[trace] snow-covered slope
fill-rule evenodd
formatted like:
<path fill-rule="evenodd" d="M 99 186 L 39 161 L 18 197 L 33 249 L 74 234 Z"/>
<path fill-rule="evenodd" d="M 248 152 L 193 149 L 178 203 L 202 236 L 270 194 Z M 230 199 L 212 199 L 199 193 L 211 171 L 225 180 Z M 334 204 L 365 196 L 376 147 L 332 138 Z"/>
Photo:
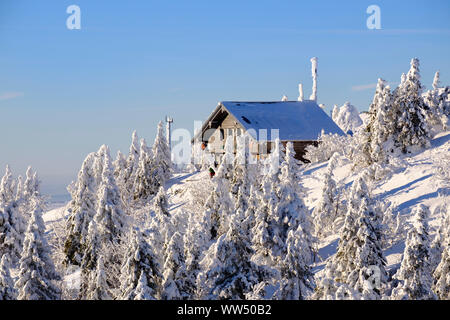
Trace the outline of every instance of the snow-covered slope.
<path fill-rule="evenodd" d="M 392 203 L 395 212 L 405 217 L 406 224 L 413 207 L 421 203 L 429 206 L 432 213 L 436 207 L 445 201 L 450 203 L 450 182 L 444 171 L 450 167 L 450 130 L 437 135 L 432 141 L 430 148 L 402 159 L 403 166 L 399 167 L 389 178 L 379 181 L 374 187 L 373 194 L 379 201 Z M 198 173 L 178 173 L 168 182 L 166 186 L 169 203 L 169 210 L 173 213 L 181 210 L 185 212 L 201 213 L 205 202 L 212 187 L 211 181 L 207 172 Z M 300 182 L 306 192 L 305 203 L 311 211 L 314 207 L 320 196 L 322 184 L 321 178 L 327 167 L 327 161 L 312 165 L 308 165 Z M 317 272 L 322 270 L 326 259 L 336 252 L 339 236 L 335 233 L 322 241 L 319 246 L 319 260 L 314 268 Z M 351 172 L 352 163 L 343 159 L 341 164 L 334 172 L 334 178 L 348 188 L 357 176 Z M 402 241 L 385 250 L 388 265 L 387 269 L 395 269 L 400 262 L 405 243 Z M 44 220 L 47 224 L 47 230 L 51 232 L 53 224 L 63 221 L 64 207 L 51 210 L 44 215 Z M 429 222 L 434 236 L 437 220 L 433 213 Z"/>
<path fill-rule="evenodd" d="M 432 213 L 436 207 L 445 201 L 450 204 L 450 181 L 438 173 L 443 166 L 450 167 L 450 130 L 436 136 L 431 143 L 431 148 L 410 156 L 403 158 L 404 167 L 399 168 L 389 179 L 378 182 L 373 191 L 375 197 L 384 203 L 389 202 L 393 205 L 393 210 L 408 219 L 413 208 L 420 203 L 429 206 Z M 302 183 L 307 192 L 306 204 L 310 209 L 314 208 L 320 196 L 321 182 L 321 176 L 326 169 L 327 162 L 313 165 L 306 170 Z M 319 256 L 324 260 L 336 252 L 339 235 L 333 235 L 321 242 L 319 248 Z M 405 243 L 400 242 L 385 251 L 389 269 L 394 268 L 400 263 Z M 334 171 L 334 178 L 347 186 L 351 184 L 357 175 L 351 174 L 351 163 L 345 163 Z M 430 222 L 434 234 L 437 221 L 436 216 L 432 214 Z M 324 263 L 323 261 L 318 263 L 316 270 L 320 270 Z"/>

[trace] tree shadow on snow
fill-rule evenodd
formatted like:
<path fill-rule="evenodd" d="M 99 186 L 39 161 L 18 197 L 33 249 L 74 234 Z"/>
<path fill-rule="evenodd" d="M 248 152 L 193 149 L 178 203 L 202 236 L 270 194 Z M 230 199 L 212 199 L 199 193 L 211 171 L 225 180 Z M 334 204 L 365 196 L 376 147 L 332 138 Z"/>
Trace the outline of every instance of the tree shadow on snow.
<path fill-rule="evenodd" d="M 166 186 L 167 189 L 171 187 L 173 185 L 178 184 L 192 176 L 196 174 L 198 172 L 194 172 L 192 173 L 188 173 L 184 175 L 172 178 L 167 181 Z"/>
<path fill-rule="evenodd" d="M 419 182 L 427 179 L 433 176 L 431 175 L 433 174 L 429 174 L 427 175 L 426 175 L 410 182 L 404 185 L 390 190 L 385 192 L 380 195 L 380 198 L 384 198 L 389 196 L 394 195 L 399 192 L 410 187 L 415 184 Z"/>
<path fill-rule="evenodd" d="M 432 198 L 436 198 L 441 194 L 448 194 L 450 190 L 450 188 L 439 188 L 437 191 L 429 193 L 407 201 L 402 203 L 397 206 L 398 211 L 402 211 L 407 209 L 412 210 L 412 207 L 425 200 Z"/>
<path fill-rule="evenodd" d="M 327 166 L 328 164 L 328 162 L 324 162 L 324 163 L 316 167 L 309 169 L 308 169 L 303 172 L 303 175 L 309 175 L 318 170 Z"/>
<path fill-rule="evenodd" d="M 446 135 L 435 139 L 431 141 L 431 146 L 435 148 L 438 147 L 439 147 L 446 143 L 446 142 L 450 140 L 450 133 Z"/>

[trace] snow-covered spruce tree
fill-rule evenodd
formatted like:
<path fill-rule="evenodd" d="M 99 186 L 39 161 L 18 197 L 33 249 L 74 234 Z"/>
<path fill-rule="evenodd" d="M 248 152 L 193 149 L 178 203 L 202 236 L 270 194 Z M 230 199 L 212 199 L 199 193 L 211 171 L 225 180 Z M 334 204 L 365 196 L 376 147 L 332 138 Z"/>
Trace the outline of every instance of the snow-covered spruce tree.
<path fill-rule="evenodd" d="M 148 225 L 151 232 L 150 235 L 150 241 L 157 251 L 157 255 L 161 260 L 161 264 L 163 264 L 163 257 L 164 253 L 163 250 L 163 246 L 167 238 L 171 236 L 175 230 L 174 230 L 168 208 L 168 202 L 166 194 L 164 187 L 161 186 L 157 194 L 153 200 L 153 210 L 151 220 Z"/>
<path fill-rule="evenodd" d="M 75 184 L 69 189 L 72 198 L 68 210 L 69 216 L 66 225 L 66 238 L 64 246 L 64 252 L 66 256 L 64 262 L 67 264 L 81 265 L 81 259 L 84 254 L 86 246 L 86 240 L 89 224 L 92 220 L 95 214 L 96 198 L 96 184 L 92 166 L 94 159 L 94 152 L 86 157 L 78 174 L 78 178 Z"/>
<path fill-rule="evenodd" d="M 359 176 L 353 184 L 348 209 L 340 236 L 337 252 L 328 262 L 324 271 L 325 275 L 318 285 L 314 294 L 314 299 L 336 299 L 340 298 L 351 299 L 381 299 L 383 294 L 383 288 L 386 284 L 387 278 L 385 267 L 386 261 L 383 254 L 378 233 L 379 228 L 376 224 L 378 220 L 377 215 L 368 196 L 367 187 L 362 176 Z M 344 287 L 339 291 L 340 286 Z M 375 279 L 376 283 L 372 283 Z"/>
<path fill-rule="evenodd" d="M 286 254 L 286 243 L 288 235 L 291 230 L 297 230 L 300 224 L 308 242 L 305 246 L 311 249 L 303 254 L 313 254 L 313 239 L 311 235 L 312 224 L 309 214 L 300 196 L 300 192 L 297 179 L 298 165 L 294 158 L 294 153 L 292 145 L 287 145 L 286 155 L 280 166 L 280 158 L 282 155 L 279 140 L 277 140 L 269 158 L 269 167 L 263 179 L 263 192 L 261 193 L 260 206 L 256 212 L 255 223 L 252 231 L 253 237 L 253 244 L 255 251 L 254 261 L 264 265 L 276 267 Z"/>
<path fill-rule="evenodd" d="M 15 200 L 13 184 L 14 183 L 8 166 L 5 174 L 1 181 L 0 188 L 0 195 L 1 199 L 0 204 L 0 256 L 8 255 L 11 262 L 14 267 L 19 259 L 22 251 L 23 239 L 23 226 L 25 222 L 18 206 L 19 201 Z"/>
<path fill-rule="evenodd" d="M 196 281 L 198 274 L 200 271 L 199 263 L 201 254 L 207 250 L 210 244 L 210 229 L 206 228 L 202 221 L 198 221 L 198 215 L 194 212 L 189 212 L 186 230 L 183 236 L 184 248 L 185 263 L 187 276 L 184 282 L 186 287 L 184 291 L 188 294 L 191 299 L 194 297 L 196 290 Z"/>
<path fill-rule="evenodd" d="M 255 165 L 251 165 L 249 157 L 250 157 L 249 151 L 247 147 L 246 140 L 245 136 L 241 135 L 236 137 L 236 155 L 233 160 L 233 169 L 231 183 L 231 192 L 234 198 L 235 202 L 235 207 L 243 213 L 247 210 L 247 200 L 250 194 L 250 188 L 254 182 L 255 175 L 254 168 Z"/>
<path fill-rule="evenodd" d="M 23 179 L 21 175 L 19 175 L 17 179 L 17 185 L 16 189 L 15 198 L 16 201 L 20 201 L 21 198 L 22 200 L 23 194 Z"/>
<path fill-rule="evenodd" d="M 98 230 L 101 243 L 107 241 L 114 242 L 118 242 L 123 235 L 125 234 L 127 226 L 126 216 L 124 214 L 119 190 L 114 179 L 112 165 L 108 147 L 104 156 L 103 169 L 101 175 L 101 181 L 97 193 L 97 201 L 96 212 L 94 217 Z"/>
<path fill-rule="evenodd" d="M 105 270 L 103 256 L 100 255 L 97 260 L 96 267 L 94 271 L 89 273 L 89 284 L 86 299 L 89 300 L 112 300 L 112 295 L 109 286 L 107 282 L 107 276 Z"/>
<path fill-rule="evenodd" d="M 10 273 L 11 265 L 9 261 L 9 257 L 7 255 L 3 255 L 0 261 L 0 300 L 15 300 L 17 297 L 17 292 L 15 289 L 13 280 Z"/>
<path fill-rule="evenodd" d="M 50 256 L 50 248 L 45 237 L 45 226 L 42 217 L 42 209 L 37 201 L 33 200 L 34 206 L 25 236 L 22 254 L 19 263 L 19 274 L 15 286 L 18 292 L 18 300 L 56 300 L 60 298 L 61 292 L 55 282 L 60 279 L 59 275 L 56 273 L 55 268 Z"/>
<path fill-rule="evenodd" d="M 121 262 L 117 257 L 110 257 L 104 254 L 110 252 L 106 249 L 112 245 L 120 243 L 127 231 L 127 218 L 123 212 L 119 191 L 114 179 L 112 165 L 107 146 L 104 151 L 101 177 L 101 181 L 98 187 L 95 214 L 89 224 L 85 242 L 83 255 L 81 258 L 82 277 L 80 295 L 80 299 L 88 299 L 92 293 L 90 288 L 96 280 L 95 269 L 99 267 L 99 257 L 103 256 L 104 260 L 101 262 L 105 265 L 100 268 L 105 272 L 108 279 L 108 284 L 112 286 L 109 290 L 113 290 L 115 285 L 114 281 L 119 275 L 113 274 L 114 270 L 119 269 Z"/>
<path fill-rule="evenodd" d="M 280 141 L 276 140 L 270 154 L 267 159 L 264 176 L 262 179 L 262 189 L 260 193 L 261 198 L 259 200 L 260 205 L 255 214 L 255 223 L 252 229 L 253 236 L 252 241 L 253 247 L 255 251 L 254 258 L 258 264 L 272 266 L 276 265 L 283 252 L 287 231 L 283 232 L 285 228 L 283 219 L 277 216 L 276 208 L 279 201 L 277 190 L 280 183 Z M 288 217 L 286 224 L 291 222 Z"/>
<path fill-rule="evenodd" d="M 425 147 L 429 145 L 430 136 L 429 132 L 429 128 L 425 120 L 425 110 L 426 106 L 421 95 L 423 90 L 423 87 L 420 81 L 419 66 L 419 60 L 415 58 L 411 60 L 411 68 L 399 87 L 394 93 L 393 110 L 395 113 L 394 120 L 396 124 L 396 128 L 395 141 L 397 146 L 405 153 L 408 151 L 408 147 L 413 146 L 418 146 Z"/>
<path fill-rule="evenodd" d="M 116 157 L 112 164 L 114 169 L 114 176 L 122 197 L 122 201 L 123 201 L 125 205 L 127 203 L 127 199 L 122 196 L 124 196 L 123 191 L 126 187 L 126 182 L 125 184 L 127 169 L 127 159 L 125 155 L 119 150 L 117 153 Z"/>
<path fill-rule="evenodd" d="M 432 272 L 430 263 L 431 255 L 428 221 L 430 215 L 429 208 L 422 203 L 413 209 L 414 218 L 413 223 L 413 227 L 409 232 L 405 244 L 405 248 L 400 268 L 394 277 L 400 281 L 399 285 L 393 289 L 391 298 L 395 300 L 423 300 L 436 299 L 436 296 L 431 289 L 433 282 Z"/>
<path fill-rule="evenodd" d="M 213 188 L 205 203 L 203 217 L 204 227 L 209 230 L 207 233 L 210 240 L 215 240 L 229 229 L 229 219 L 231 214 L 234 210 L 234 205 L 230 191 L 230 184 L 229 180 L 231 177 L 231 167 L 233 162 L 232 153 L 228 151 L 230 149 L 226 147 L 226 152 L 218 169 L 216 176 L 212 178 Z M 230 145 L 232 139 L 228 139 L 226 145 Z"/>
<path fill-rule="evenodd" d="M 127 250 L 121 268 L 121 286 L 119 299 L 132 300 L 151 299 L 155 299 L 161 282 L 160 267 L 158 263 L 157 258 L 152 248 L 147 242 L 144 236 L 140 230 L 135 228 L 130 235 L 128 241 Z"/>
<path fill-rule="evenodd" d="M 92 220 L 89 224 L 87 233 L 85 241 L 85 249 L 82 256 L 81 261 L 81 265 L 80 288 L 78 298 L 84 300 L 89 296 L 92 278 L 92 274 L 97 266 L 98 258 L 101 253 L 101 243 L 99 239 L 98 234 L 97 226 L 95 220 Z"/>
<path fill-rule="evenodd" d="M 340 111 L 338 106 L 335 104 L 333 107 L 331 114 L 332 120 L 335 121 L 335 118 L 336 120 L 339 114 L 339 110 Z"/>
<path fill-rule="evenodd" d="M 172 169 L 171 153 L 165 133 L 163 125 L 161 121 L 160 121 L 157 128 L 157 134 L 152 148 L 154 169 L 155 169 L 155 178 L 159 186 L 164 186 L 166 180 L 168 180 L 171 176 L 173 168 Z"/>
<path fill-rule="evenodd" d="M 436 72 L 433 79 L 433 83 L 432 85 L 434 90 L 438 90 L 441 86 L 440 77 L 440 71 L 436 71 Z"/>
<path fill-rule="evenodd" d="M 252 237 L 251 232 L 254 222 L 254 214 L 258 205 L 257 202 L 256 192 L 252 191 L 256 189 L 259 184 L 257 180 L 258 170 L 257 163 L 251 160 L 252 155 L 249 152 L 246 137 L 243 135 L 236 137 L 237 143 L 236 158 L 235 156 L 233 167 L 233 174 L 231 182 L 231 193 L 234 199 L 234 205 L 237 215 L 241 221 L 243 230 L 247 230 L 243 233 L 248 237 L 249 241 Z"/>
<path fill-rule="evenodd" d="M 15 186 L 11 171 L 8 164 L 7 166 L 6 164 L 6 169 L 4 175 L 0 181 L 0 205 L 5 205 L 15 200 Z"/>
<path fill-rule="evenodd" d="M 448 208 L 449 208 L 447 204 L 444 199 L 443 204 L 437 206 L 432 215 L 438 217 L 439 221 L 438 226 L 435 236 L 431 244 L 431 258 L 430 262 L 432 271 L 434 272 L 441 260 L 446 240 L 449 236 L 450 228 L 449 230 L 450 220 L 450 214 L 448 214 Z"/>
<path fill-rule="evenodd" d="M 163 279 L 161 287 L 161 299 L 166 300 L 185 299 L 189 299 L 189 291 L 185 293 L 186 287 L 184 283 L 188 275 L 186 271 L 183 242 L 183 238 L 179 232 L 176 232 L 172 235 L 168 235 L 170 238 L 166 240 L 164 251 Z"/>
<path fill-rule="evenodd" d="M 333 120 L 345 133 L 353 135 L 357 128 L 363 124 L 363 123 L 359 115 L 359 111 L 354 106 L 349 103 L 351 102 L 347 102 L 337 111 L 333 109 L 333 116 L 334 114 Z"/>
<path fill-rule="evenodd" d="M 302 225 L 299 225 L 297 230 L 290 230 L 286 243 L 287 251 L 285 256 L 281 264 L 281 276 L 282 282 L 280 288 L 281 300 L 289 299 L 296 300 L 302 300 L 311 295 L 315 286 L 314 276 L 311 270 L 311 266 L 314 258 L 312 254 L 312 250 L 310 244 L 310 232 L 304 232 Z"/>
<path fill-rule="evenodd" d="M 153 300 L 155 299 L 153 295 L 153 290 L 149 285 L 147 281 L 147 277 L 142 273 L 140 277 L 139 276 L 138 284 L 135 290 L 135 295 L 134 300 Z"/>
<path fill-rule="evenodd" d="M 311 294 L 315 286 L 313 274 L 310 267 L 312 260 L 310 241 L 310 236 L 309 232 L 304 232 L 302 225 L 299 225 L 297 230 L 290 230 L 286 242 L 286 254 L 281 263 L 281 277 L 280 288 L 275 294 L 276 297 L 281 300 L 304 300 Z"/>
<path fill-rule="evenodd" d="M 447 90 L 442 90 L 440 87 L 439 71 L 437 71 L 434 78 L 433 85 L 433 89 L 426 92 L 423 96 L 426 107 L 425 106 L 426 116 L 426 120 L 431 130 L 434 134 L 447 129 L 449 125 L 449 115 L 448 111 L 450 110 L 446 110 L 446 104 L 448 104 L 448 94 Z"/>
<path fill-rule="evenodd" d="M 335 230 L 335 221 L 339 213 L 341 202 L 340 198 L 342 193 L 338 190 L 336 182 L 333 177 L 333 172 L 338 164 L 339 158 L 339 153 L 334 153 L 329 162 L 325 173 L 322 179 L 323 183 L 321 196 L 317 206 L 314 209 L 312 214 L 315 228 L 315 235 L 319 237 L 325 237 Z"/>
<path fill-rule="evenodd" d="M 143 201 L 144 203 L 149 200 L 150 197 L 157 193 L 160 186 L 160 181 L 157 176 L 158 172 L 153 158 L 152 151 L 148 148 L 144 139 L 141 139 L 140 150 L 140 154 L 137 168 L 135 173 L 134 192 L 134 201 Z"/>
<path fill-rule="evenodd" d="M 362 151 L 365 156 L 366 164 L 369 165 L 375 162 L 380 163 L 385 162 L 387 159 L 386 149 L 389 146 L 385 145 L 388 140 L 392 141 L 395 130 L 395 124 L 392 112 L 392 95 L 389 88 L 384 80 L 380 78 L 378 81 L 376 91 L 371 105 L 369 111 L 370 119 L 363 133 L 366 139 L 363 142 Z"/>
<path fill-rule="evenodd" d="M 22 218 L 22 222 L 20 228 L 22 234 L 24 234 L 27 227 L 27 223 L 30 218 L 30 214 L 34 209 L 36 205 L 40 206 L 44 209 L 45 205 L 45 201 L 44 197 L 40 194 L 40 182 L 36 171 L 33 171 L 29 165 L 26 172 L 26 178 L 23 184 L 21 196 L 16 201 L 16 205 L 18 208 L 19 214 Z"/>
<path fill-rule="evenodd" d="M 23 196 L 26 200 L 30 199 L 39 195 L 39 180 L 37 176 L 37 173 L 32 171 L 32 168 L 29 166 L 27 169 L 26 174 L 26 178 L 23 187 Z"/>
<path fill-rule="evenodd" d="M 120 189 L 124 203 L 130 203 L 134 196 L 135 184 L 134 186 L 135 181 L 135 177 L 139 162 L 140 153 L 141 153 L 138 135 L 136 131 L 133 131 L 132 136 L 132 141 L 130 146 L 129 153 L 126 160 L 126 168 L 120 185 Z"/>
<path fill-rule="evenodd" d="M 171 236 L 177 231 L 174 224 L 175 223 L 174 218 L 169 214 L 167 198 L 164 188 L 161 186 L 157 194 L 153 200 L 153 209 L 150 214 L 150 218 L 146 225 L 148 237 L 147 237 L 149 245 L 152 247 L 157 260 L 158 265 L 162 267 L 164 265 L 166 257 L 165 254 L 165 247 L 170 240 Z M 156 298 L 160 299 L 161 295 L 161 287 L 162 279 L 160 281 Z M 161 275 L 164 272 L 161 269 Z"/>
<path fill-rule="evenodd" d="M 442 228 L 444 232 L 443 236 L 441 238 L 442 254 L 439 256 L 441 257 L 440 262 L 436 268 L 433 275 L 435 280 L 432 288 L 440 300 L 450 300 L 450 227 L 448 223 L 450 222 L 450 211 L 447 206 L 446 218 L 441 220 L 446 220 L 446 224 Z"/>
<path fill-rule="evenodd" d="M 245 235 L 247 235 L 250 240 L 253 238 L 252 230 L 254 226 L 255 222 L 255 216 L 260 204 L 259 202 L 261 197 L 260 193 L 259 188 L 256 184 L 250 187 L 249 196 L 247 203 L 247 208 L 244 214 L 244 217 L 242 223 L 242 228 Z"/>
<path fill-rule="evenodd" d="M 232 300 L 245 299 L 247 294 L 253 290 L 252 287 L 262 281 L 266 275 L 261 267 L 251 261 L 252 250 L 251 244 L 246 238 L 242 231 L 239 217 L 234 215 L 230 222 L 230 227 L 228 231 L 220 236 L 208 249 L 200 263 L 201 269 L 197 279 L 197 286 L 198 290 L 197 295 L 199 299 L 230 299 Z"/>
<path fill-rule="evenodd" d="M 284 160 L 281 165 L 280 179 L 280 183 L 278 187 L 277 193 L 279 200 L 275 208 L 279 221 L 284 226 L 280 229 L 281 233 L 279 234 L 280 238 L 287 241 L 287 236 L 291 230 L 297 230 L 300 224 L 303 235 L 302 238 L 305 243 L 303 243 L 303 248 L 309 248 L 303 254 L 306 256 L 310 255 L 311 262 L 314 254 L 314 242 L 315 240 L 311 234 L 313 230 L 313 222 L 309 212 L 301 197 L 301 189 L 299 183 L 299 178 L 300 166 L 299 162 L 295 157 L 295 153 L 292 142 L 287 142 Z"/>
<path fill-rule="evenodd" d="M 406 238 L 406 235 L 404 231 L 404 223 L 403 219 L 399 213 L 394 211 L 394 207 L 390 201 L 378 201 L 374 204 L 377 208 L 378 212 L 382 213 L 381 232 L 380 230 L 381 238 L 382 248 L 385 249 L 389 248 L 397 242 Z"/>

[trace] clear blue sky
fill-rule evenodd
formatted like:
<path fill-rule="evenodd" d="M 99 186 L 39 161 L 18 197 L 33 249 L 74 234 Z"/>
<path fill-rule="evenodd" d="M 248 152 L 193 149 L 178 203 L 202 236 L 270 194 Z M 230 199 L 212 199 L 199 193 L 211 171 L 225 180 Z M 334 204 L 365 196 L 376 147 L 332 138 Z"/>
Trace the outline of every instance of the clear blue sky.
<path fill-rule="evenodd" d="M 0 0 L 0 173 L 8 162 L 16 174 L 23 174 L 28 163 L 38 170 L 46 192 L 63 193 L 65 187 L 76 175 L 85 156 L 105 142 L 115 154 L 118 149 L 127 152 L 133 129 L 152 142 L 157 122 L 167 114 L 175 118 L 174 126 L 192 129 L 194 120 L 204 120 L 220 100 L 279 100 L 284 93 L 291 99 L 297 99 L 297 83 L 303 82 L 306 98 L 311 92 L 310 58 L 316 55 L 319 59 L 318 100 L 330 110 L 333 104 L 341 105 L 347 100 L 362 110 L 368 110 L 377 78 L 381 76 L 392 83 L 398 83 L 402 72 L 407 72 L 411 57 L 420 57 L 423 83 L 430 88 L 434 72 L 440 69 L 443 84 L 450 84 L 450 2 L 446 0 L 410 1 L 264 1 L 214 1 L 148 1 L 60 0 L 50 1 Z M 66 25 L 66 9 L 71 3 L 81 7 L 81 30 L 67 30 Z M 381 30 L 367 30 L 366 25 L 366 7 L 376 3 L 381 9 Z"/>

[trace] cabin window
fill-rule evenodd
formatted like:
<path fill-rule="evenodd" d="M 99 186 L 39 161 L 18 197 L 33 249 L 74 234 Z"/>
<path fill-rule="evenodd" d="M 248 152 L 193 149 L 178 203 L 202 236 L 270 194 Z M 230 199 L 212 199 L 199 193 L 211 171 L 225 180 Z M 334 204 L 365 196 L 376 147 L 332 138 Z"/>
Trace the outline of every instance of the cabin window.
<path fill-rule="evenodd" d="M 241 129 L 236 129 L 236 136 L 240 136 L 241 134 Z"/>
<path fill-rule="evenodd" d="M 233 136 L 233 129 L 227 129 L 227 137 Z"/>
<path fill-rule="evenodd" d="M 220 129 L 219 133 L 220 131 L 220 137 L 219 137 L 221 142 L 222 140 L 223 142 L 224 136 L 224 129 Z"/>

